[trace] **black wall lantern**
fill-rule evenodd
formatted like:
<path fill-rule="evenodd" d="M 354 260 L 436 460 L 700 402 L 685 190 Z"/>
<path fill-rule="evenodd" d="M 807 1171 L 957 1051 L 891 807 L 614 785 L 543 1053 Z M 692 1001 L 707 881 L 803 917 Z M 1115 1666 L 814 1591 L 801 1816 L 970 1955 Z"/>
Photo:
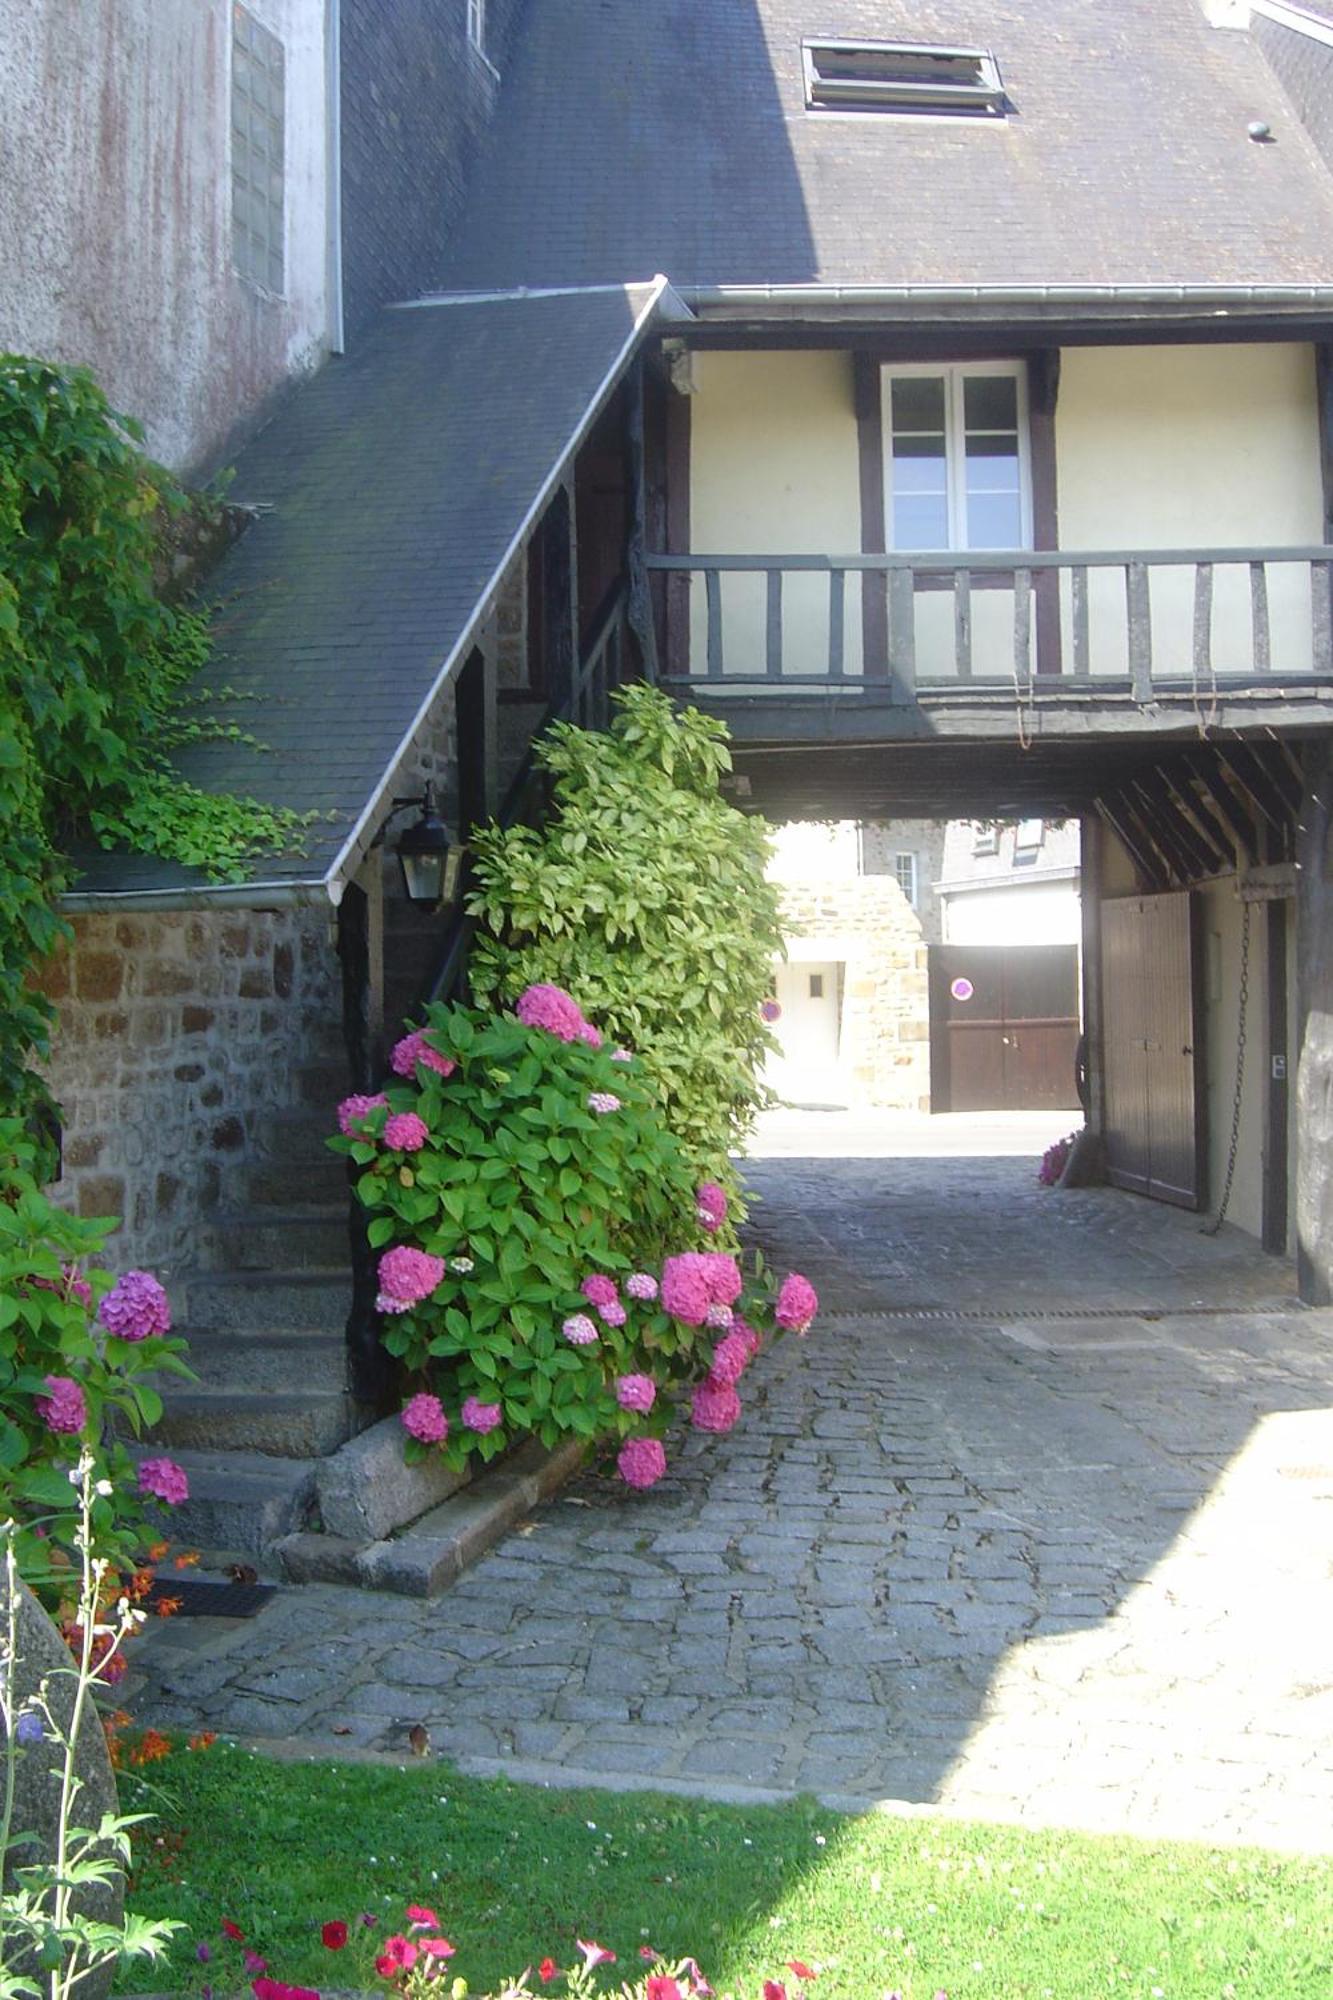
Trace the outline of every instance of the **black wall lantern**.
<path fill-rule="evenodd" d="M 400 863 L 406 895 L 416 905 L 442 905 L 456 900 L 463 852 L 439 813 L 434 785 L 428 782 L 421 796 L 394 800 L 391 815 L 416 807 L 420 817 L 400 835 L 394 847 Z"/>

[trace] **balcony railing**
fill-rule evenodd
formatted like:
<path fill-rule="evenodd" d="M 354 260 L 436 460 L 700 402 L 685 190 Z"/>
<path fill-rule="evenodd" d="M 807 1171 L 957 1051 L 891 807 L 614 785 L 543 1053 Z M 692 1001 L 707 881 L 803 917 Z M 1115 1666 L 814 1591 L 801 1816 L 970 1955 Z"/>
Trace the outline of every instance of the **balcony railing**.
<path fill-rule="evenodd" d="M 1333 545 L 1299 547 L 823 555 L 653 554 L 645 561 L 656 582 L 665 679 L 721 691 L 846 688 L 911 700 L 919 692 L 999 686 L 1063 695 L 1075 689 L 1126 691 L 1142 702 L 1171 685 L 1261 684 L 1333 676 Z"/>

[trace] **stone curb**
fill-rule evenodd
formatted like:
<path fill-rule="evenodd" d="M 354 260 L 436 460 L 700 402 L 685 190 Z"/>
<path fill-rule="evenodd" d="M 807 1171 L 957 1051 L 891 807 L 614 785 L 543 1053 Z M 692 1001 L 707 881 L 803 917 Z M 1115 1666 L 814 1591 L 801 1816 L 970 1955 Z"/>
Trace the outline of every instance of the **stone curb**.
<path fill-rule="evenodd" d="M 365 1540 L 307 1532 L 290 1535 L 275 1543 L 272 1551 L 290 1582 L 335 1583 L 428 1599 L 443 1591 L 535 1506 L 547 1498 L 581 1467 L 589 1447 L 584 1440 L 573 1439 L 551 1452 L 532 1441 L 425 1512 L 396 1535 Z"/>

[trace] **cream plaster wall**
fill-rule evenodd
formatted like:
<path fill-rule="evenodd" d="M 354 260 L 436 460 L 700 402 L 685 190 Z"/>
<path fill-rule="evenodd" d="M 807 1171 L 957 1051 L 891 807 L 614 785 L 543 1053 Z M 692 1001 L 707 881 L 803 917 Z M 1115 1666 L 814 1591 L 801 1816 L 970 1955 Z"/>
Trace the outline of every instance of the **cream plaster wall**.
<path fill-rule="evenodd" d="M 852 356 L 846 352 L 700 352 L 693 359 L 695 386 L 691 411 L 691 544 L 695 551 L 746 554 L 856 552 L 861 546 L 857 428 L 854 408 Z M 828 650 L 828 577 L 789 577 L 784 584 L 784 673 L 791 678 L 826 674 Z M 730 673 L 765 673 L 765 578 L 758 574 L 722 579 L 724 661 Z M 861 657 L 860 589 L 856 577 L 848 577 L 845 604 L 845 658 L 848 673 L 859 673 Z M 697 671 L 706 660 L 706 610 L 702 578 L 692 584 L 691 652 Z"/>
<path fill-rule="evenodd" d="M 1071 550 L 1302 544 L 1322 541 L 1322 511 L 1313 350 L 1305 344 L 1251 344 L 1068 349 L 1063 351 L 1056 431 L 1060 547 Z M 1153 577 L 1154 667 L 1157 672 L 1191 672 L 1194 572 L 1175 568 Z M 1310 669 L 1310 590 L 1304 569 L 1270 570 L 1269 588 L 1274 667 L 1285 672 Z M 1217 669 L 1246 670 L 1252 662 L 1249 582 L 1246 567 L 1217 567 L 1214 579 L 1213 658 Z M 1093 672 L 1126 673 L 1123 576 L 1113 571 L 1089 580 Z M 1066 585 L 1065 646 L 1071 648 Z"/>

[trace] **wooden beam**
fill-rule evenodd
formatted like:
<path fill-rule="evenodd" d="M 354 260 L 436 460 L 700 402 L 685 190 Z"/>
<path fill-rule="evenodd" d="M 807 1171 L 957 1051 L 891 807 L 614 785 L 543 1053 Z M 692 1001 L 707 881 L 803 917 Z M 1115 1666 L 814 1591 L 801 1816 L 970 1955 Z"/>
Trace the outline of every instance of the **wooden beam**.
<path fill-rule="evenodd" d="M 1121 791 L 1111 795 L 1100 795 L 1095 802 L 1095 808 L 1117 836 L 1147 888 L 1163 889 L 1170 885 L 1172 878 L 1170 867 L 1165 863 L 1142 828 L 1131 805 Z"/>
<path fill-rule="evenodd" d="M 1192 788 L 1184 780 L 1179 790 L 1172 782 L 1170 773 L 1160 766 L 1144 776 L 1154 794 L 1160 785 L 1162 798 L 1176 814 L 1183 831 L 1187 830 L 1195 839 L 1214 873 L 1230 871 L 1235 865 L 1234 849 L 1224 830 L 1217 828 L 1215 821 L 1200 810 Z"/>
<path fill-rule="evenodd" d="M 1257 861 L 1259 850 L 1258 832 L 1254 821 L 1243 809 L 1236 792 L 1226 781 L 1218 767 L 1215 754 L 1209 750 L 1192 749 L 1185 752 L 1182 761 L 1231 833 L 1246 864 L 1252 865 Z"/>
<path fill-rule="evenodd" d="M 1218 854 L 1224 868 L 1238 867 L 1243 864 L 1236 837 L 1214 810 L 1211 801 L 1203 796 L 1195 781 L 1192 773 L 1181 759 L 1162 767 L 1162 773 L 1174 797 Z"/>
<path fill-rule="evenodd" d="M 691 440 L 692 414 L 691 399 L 667 385 L 664 404 L 665 484 L 665 546 L 667 554 L 688 554 L 691 544 Z M 691 615 L 690 582 L 688 574 L 668 575 L 665 588 L 666 656 L 670 675 L 686 674 L 689 668 Z"/>
<path fill-rule="evenodd" d="M 648 530 L 645 400 L 645 363 L 641 354 L 636 360 L 629 380 L 625 444 L 626 476 L 629 504 L 629 520 L 625 555 L 628 584 L 627 618 L 636 642 L 645 679 L 654 683 L 658 677 L 658 653 L 649 579 L 645 564 Z"/>
<path fill-rule="evenodd" d="M 1050 347 L 1028 357 L 1029 434 L 1033 545 L 1036 550 L 1059 548 L 1057 461 L 1055 441 L 1055 419 L 1060 377 L 1060 348 Z M 1038 573 L 1036 585 L 1036 654 L 1038 675 L 1058 675 L 1063 669 L 1058 573 Z"/>
<path fill-rule="evenodd" d="M 1182 882 L 1186 884 L 1217 871 L 1211 849 L 1205 845 L 1181 814 L 1157 771 L 1146 770 L 1135 775 L 1130 787 L 1143 802 L 1145 823 L 1159 846 L 1168 854 Z"/>
<path fill-rule="evenodd" d="M 853 356 L 853 384 L 857 430 L 862 554 L 883 554 L 886 550 L 885 471 L 882 420 L 882 381 L 879 361 L 871 355 L 859 352 Z M 877 575 L 861 575 L 863 670 L 866 679 L 883 681 L 889 677 L 888 612 L 887 578 Z"/>
<path fill-rule="evenodd" d="M 1218 755 L 1222 765 L 1253 802 L 1263 819 L 1275 830 L 1282 832 L 1290 825 L 1292 816 L 1287 797 L 1276 782 L 1259 753 L 1249 743 L 1235 742 L 1219 746 Z"/>

